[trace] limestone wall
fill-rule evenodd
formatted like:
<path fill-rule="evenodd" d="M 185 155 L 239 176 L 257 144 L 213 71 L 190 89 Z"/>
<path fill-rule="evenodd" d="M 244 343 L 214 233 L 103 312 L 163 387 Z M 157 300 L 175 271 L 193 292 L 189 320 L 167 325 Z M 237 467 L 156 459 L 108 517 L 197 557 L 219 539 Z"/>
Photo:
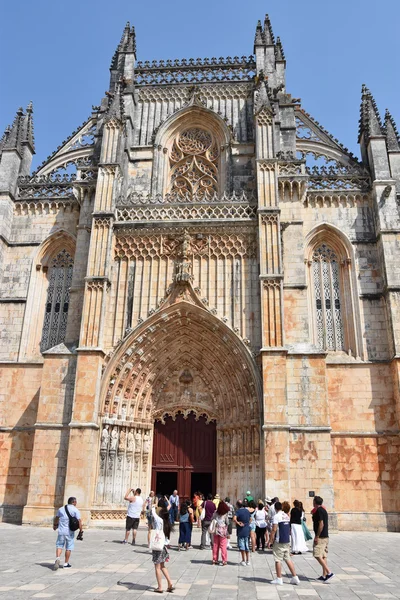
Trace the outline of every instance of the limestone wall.
<path fill-rule="evenodd" d="M 35 432 L 34 428 L 37 414 L 42 374 L 42 364 L 6 365 L 3 362 L 0 366 L 0 379 L 1 383 L 0 392 L 0 516 L 4 520 L 16 522 L 20 522 L 22 515 L 22 507 L 26 504 L 30 477 L 32 454 Z"/>
<path fill-rule="evenodd" d="M 332 434 L 332 449 L 335 502 L 339 526 L 343 528 L 354 529 L 377 528 L 375 529 L 399 528 L 400 523 L 393 513 L 400 511 L 399 446 L 398 427 L 391 369 L 389 364 L 366 364 L 364 365 L 329 365 L 327 370 Z"/>

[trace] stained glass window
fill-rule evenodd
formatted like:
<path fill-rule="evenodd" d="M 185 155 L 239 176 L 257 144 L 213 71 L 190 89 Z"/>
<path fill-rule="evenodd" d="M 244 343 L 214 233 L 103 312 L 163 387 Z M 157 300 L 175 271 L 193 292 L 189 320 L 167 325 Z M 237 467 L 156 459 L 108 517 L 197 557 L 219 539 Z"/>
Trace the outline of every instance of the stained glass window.
<path fill-rule="evenodd" d="M 45 311 L 41 344 L 40 348 L 42 352 L 64 341 L 66 332 L 69 303 L 70 289 L 72 279 L 73 259 L 66 250 L 62 250 L 52 261 L 49 267 L 49 283 Z"/>
<path fill-rule="evenodd" d="M 321 349 L 332 350 L 344 350 L 344 341 L 342 317 L 341 311 L 339 262 L 337 256 L 333 250 L 325 244 L 321 244 L 313 253 L 312 266 L 316 320 L 316 326 L 317 344 Z"/>

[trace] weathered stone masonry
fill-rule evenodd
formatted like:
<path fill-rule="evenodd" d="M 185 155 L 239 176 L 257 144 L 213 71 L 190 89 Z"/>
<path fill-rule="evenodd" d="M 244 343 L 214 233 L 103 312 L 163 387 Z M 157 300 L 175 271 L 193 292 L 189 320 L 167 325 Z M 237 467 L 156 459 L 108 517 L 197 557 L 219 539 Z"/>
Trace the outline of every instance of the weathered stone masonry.
<path fill-rule="evenodd" d="M 400 389 L 400 289 L 399 242 L 400 145 L 395 123 L 387 110 L 383 123 L 370 91 L 363 85 L 359 135 L 361 162 L 336 140 L 286 90 L 284 53 L 279 37 L 275 41 L 269 17 L 257 25 L 253 56 L 137 62 L 135 31 L 128 23 L 112 60 L 109 91 L 89 117 L 34 173 L 29 172 L 34 149 L 32 105 L 20 110 L 0 141 L 0 512 L 4 521 L 49 524 L 56 508 L 71 494 L 78 497 L 85 521 L 123 516 L 123 491 L 133 481 L 147 491 L 151 483 L 152 447 L 155 420 L 191 414 L 216 423 L 217 491 L 235 498 L 249 487 L 255 496 L 271 495 L 310 502 L 308 491 L 319 493 L 340 528 L 400 529 Z"/>

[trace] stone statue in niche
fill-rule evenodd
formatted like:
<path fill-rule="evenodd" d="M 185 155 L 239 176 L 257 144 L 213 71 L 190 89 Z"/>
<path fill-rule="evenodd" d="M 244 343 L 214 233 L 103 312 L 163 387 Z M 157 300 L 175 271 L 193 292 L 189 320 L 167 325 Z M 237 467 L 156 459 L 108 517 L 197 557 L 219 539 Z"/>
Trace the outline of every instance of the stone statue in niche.
<path fill-rule="evenodd" d="M 142 435 L 140 430 L 136 430 L 135 437 L 136 452 L 140 452 L 141 443 L 142 439 Z"/>
<path fill-rule="evenodd" d="M 146 431 L 143 438 L 143 453 L 145 454 L 149 454 L 150 452 L 150 436 L 148 431 Z"/>
<path fill-rule="evenodd" d="M 218 457 L 221 459 L 223 455 L 223 435 L 224 435 L 222 431 L 221 431 L 217 433 L 218 437 Z"/>
<path fill-rule="evenodd" d="M 117 447 L 118 441 L 118 428 L 114 426 L 111 432 L 111 435 L 110 450 L 115 451 Z"/>
<path fill-rule="evenodd" d="M 107 416 L 109 415 L 110 407 L 110 403 L 108 399 L 105 402 L 104 408 L 104 412 L 105 416 Z"/>
<path fill-rule="evenodd" d="M 121 418 L 122 420 L 126 420 L 127 410 L 126 411 L 126 406 L 127 405 L 123 404 L 121 410 Z"/>
<path fill-rule="evenodd" d="M 124 428 L 120 431 L 118 450 L 119 452 L 123 452 L 125 450 L 126 436 L 126 432 Z"/>
<path fill-rule="evenodd" d="M 134 452 L 135 448 L 135 443 L 133 431 L 131 428 L 128 433 L 127 440 L 127 451 L 130 452 Z"/>
<path fill-rule="evenodd" d="M 113 409 L 112 413 L 113 412 L 112 416 L 113 418 L 117 418 L 118 402 L 119 401 L 114 401 L 113 405 Z"/>
<path fill-rule="evenodd" d="M 105 425 L 103 431 L 102 430 L 101 443 L 101 449 L 107 449 L 109 440 L 109 426 L 107 425 Z"/>

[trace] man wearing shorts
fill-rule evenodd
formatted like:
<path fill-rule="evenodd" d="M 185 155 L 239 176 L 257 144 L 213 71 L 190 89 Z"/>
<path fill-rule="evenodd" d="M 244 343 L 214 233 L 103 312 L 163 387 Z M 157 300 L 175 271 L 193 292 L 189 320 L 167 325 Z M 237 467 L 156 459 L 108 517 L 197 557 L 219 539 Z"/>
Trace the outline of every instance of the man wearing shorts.
<path fill-rule="evenodd" d="M 290 531 L 291 527 L 289 514 L 291 505 L 287 502 L 275 502 L 275 509 L 276 513 L 273 519 L 273 524 L 271 538 L 271 543 L 273 543 L 273 554 L 275 562 L 276 572 L 277 577 L 270 582 L 275 585 L 283 585 L 281 561 L 285 561 L 292 575 L 290 583 L 294 585 L 299 585 L 300 581 L 296 574 L 293 562 L 290 557 Z"/>
<path fill-rule="evenodd" d="M 237 501 L 237 508 L 236 513 L 233 519 L 236 525 L 237 533 L 237 539 L 238 547 L 241 553 L 242 560 L 240 564 L 243 566 L 250 566 L 249 555 L 249 548 L 250 526 L 250 513 L 248 509 L 244 507 L 242 501 Z"/>
<path fill-rule="evenodd" d="M 322 575 L 317 580 L 327 583 L 334 577 L 334 573 L 331 572 L 328 566 L 327 561 L 329 537 L 328 532 L 328 514 L 326 510 L 323 506 L 323 500 L 320 496 L 315 496 L 313 501 L 314 507 L 312 513 L 313 527 L 315 535 L 313 549 L 313 555 L 322 567 L 323 571 Z"/>
<path fill-rule="evenodd" d="M 136 490 L 132 489 L 128 490 L 124 498 L 125 500 L 129 502 L 126 519 L 126 531 L 125 538 L 122 543 L 125 544 L 128 542 L 130 532 L 132 529 L 132 545 L 135 545 L 136 539 L 136 535 L 139 524 L 144 502 L 141 496 L 141 489 L 137 488 Z"/>
<path fill-rule="evenodd" d="M 57 512 L 55 519 L 54 517 L 53 529 L 58 530 L 58 534 L 56 544 L 56 559 L 53 568 L 55 571 L 59 569 L 60 565 L 60 559 L 64 546 L 65 548 L 65 559 L 64 568 L 69 568 L 72 566 L 69 562 L 71 552 L 74 548 L 74 531 L 71 531 L 69 526 L 70 524 L 69 519 L 65 507 L 61 507 Z M 70 516 L 78 519 L 79 523 L 79 529 L 81 535 L 83 531 L 80 513 L 76 507 L 77 501 L 75 497 L 69 497 L 67 508 Z"/>

